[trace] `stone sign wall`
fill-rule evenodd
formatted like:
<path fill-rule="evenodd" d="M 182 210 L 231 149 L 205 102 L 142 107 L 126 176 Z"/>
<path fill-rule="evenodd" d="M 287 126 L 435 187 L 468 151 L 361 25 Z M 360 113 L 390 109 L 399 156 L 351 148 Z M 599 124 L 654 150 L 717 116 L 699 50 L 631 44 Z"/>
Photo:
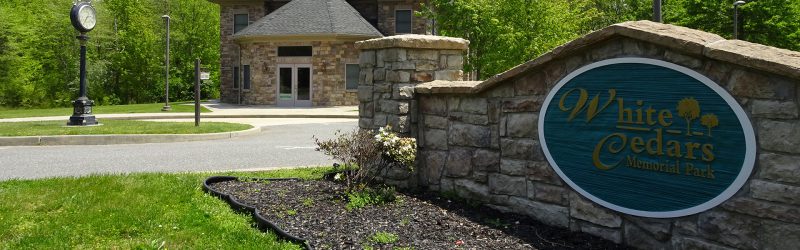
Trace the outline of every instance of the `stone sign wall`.
<path fill-rule="evenodd" d="M 419 146 L 416 172 L 403 174 L 394 173 L 386 176 L 391 183 L 456 194 L 462 197 L 479 201 L 500 211 L 525 214 L 545 223 L 595 235 L 623 244 L 645 249 L 790 249 L 800 245 L 800 71 L 800 53 L 736 40 L 726 40 L 716 35 L 680 27 L 644 21 L 614 25 L 582 37 L 504 73 L 480 82 L 456 81 L 412 81 L 403 87 L 413 86 L 413 91 L 405 90 L 403 96 L 410 105 L 402 114 L 409 117 L 402 130 L 417 138 Z M 558 82 L 577 69 L 590 64 L 612 58 L 643 58 L 664 61 L 690 69 L 711 80 L 733 97 L 744 110 L 755 132 L 757 145 L 755 166 L 746 182 L 731 198 L 710 209 L 686 216 L 656 219 L 629 215 L 606 208 L 582 196 L 561 179 L 547 160 L 542 148 L 537 125 L 545 98 Z M 361 100 L 361 128 L 373 128 L 384 125 L 373 118 L 385 110 L 379 103 L 397 101 L 386 87 L 376 88 L 373 78 L 364 81 L 359 93 Z M 361 42 L 361 58 L 363 67 L 378 64 L 371 60 L 376 54 L 395 49 L 391 46 L 370 47 L 382 41 Z M 424 43 L 430 38 L 418 36 L 418 43 Z M 458 67 L 446 64 L 439 58 L 439 66 Z M 393 68 L 384 68 L 386 75 L 392 74 Z"/>

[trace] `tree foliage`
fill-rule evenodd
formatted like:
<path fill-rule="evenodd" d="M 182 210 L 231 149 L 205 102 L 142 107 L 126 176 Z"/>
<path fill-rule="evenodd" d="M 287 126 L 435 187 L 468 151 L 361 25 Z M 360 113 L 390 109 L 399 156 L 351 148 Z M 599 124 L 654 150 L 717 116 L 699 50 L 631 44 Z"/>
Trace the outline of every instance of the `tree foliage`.
<path fill-rule="evenodd" d="M 740 35 L 739 39 L 797 51 L 800 50 L 800 2 L 789 0 L 750 0 L 739 8 Z M 671 0 L 675 11 L 664 17 L 668 22 L 683 26 L 694 28 L 718 34 L 729 39 L 733 38 L 733 15 L 734 9 L 731 1 L 676 0 Z"/>
<path fill-rule="evenodd" d="M 431 0 L 422 14 L 435 20 L 437 30 L 440 35 L 460 37 L 470 40 L 470 50 L 465 70 L 478 73 L 476 78 L 485 79 L 538 56 L 562 44 L 580 36 L 615 23 L 636 20 L 651 20 L 653 15 L 653 0 Z M 747 4 L 740 6 L 740 39 L 782 48 L 800 51 L 800 1 L 786 0 L 749 0 Z M 727 38 L 733 38 L 733 1 L 685 0 L 662 0 L 662 20 L 666 23 L 712 32 Z"/>
<path fill-rule="evenodd" d="M 98 26 L 89 35 L 88 69 L 89 97 L 101 104 L 163 102 L 164 84 L 164 20 L 160 17 L 166 13 L 172 17 L 171 30 L 170 100 L 191 99 L 194 59 L 200 58 L 211 72 L 213 80 L 219 75 L 219 6 L 204 0 L 94 0 L 98 13 Z M 610 24 L 633 20 L 648 20 L 652 18 L 652 0 L 429 0 L 421 14 L 434 19 L 438 34 L 465 38 L 472 41 L 464 70 L 476 73 L 476 78 L 485 79 L 532 59 L 564 43 Z M 2 0 L 0 7 L 0 106 L 33 107 L 67 106 L 78 95 L 78 42 L 68 16 L 72 1 L 27 0 Z M 740 8 L 740 39 L 800 52 L 800 0 L 750 0 Z M 733 38 L 733 0 L 662 0 L 663 22 L 715 33 L 727 38 Z M 203 97 L 218 97 L 218 81 L 202 86 Z"/>
<path fill-rule="evenodd" d="M 432 0 L 423 14 L 434 19 L 440 35 L 462 37 L 470 41 L 470 51 L 466 65 L 468 71 L 475 71 L 481 77 L 489 76 L 502 72 L 519 63 L 530 60 L 554 47 L 588 31 L 593 15 L 587 15 L 582 11 L 589 2 L 583 1 L 555 0 L 551 1 L 511 0 L 495 1 L 491 0 Z"/>
<path fill-rule="evenodd" d="M 194 58 L 201 59 L 214 76 L 219 74 L 219 10 L 217 5 L 204 0 L 97 0 L 92 2 L 98 13 L 98 23 L 96 28 L 87 34 L 90 38 L 87 44 L 87 81 L 89 85 L 89 97 L 100 104 L 123 104 L 156 102 L 163 101 L 164 77 L 165 23 L 161 16 L 167 14 L 172 17 L 171 29 L 170 100 L 191 99 L 194 76 Z M 0 106 L 23 107 L 43 107 L 66 106 L 77 97 L 79 65 L 79 42 L 75 37 L 79 34 L 71 25 L 69 18 L 72 1 L 26 0 L 5 0 L 0 3 L 0 16 L 4 17 L 0 25 Z M 203 97 L 216 97 L 218 93 L 218 83 L 203 85 Z"/>

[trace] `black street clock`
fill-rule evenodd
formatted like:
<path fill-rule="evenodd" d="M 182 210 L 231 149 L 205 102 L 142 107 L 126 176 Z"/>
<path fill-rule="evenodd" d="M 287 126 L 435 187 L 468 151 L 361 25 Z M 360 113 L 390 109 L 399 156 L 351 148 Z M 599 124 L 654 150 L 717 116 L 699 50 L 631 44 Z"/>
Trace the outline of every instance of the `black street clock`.
<path fill-rule="evenodd" d="M 80 90 L 79 97 L 73 103 L 73 114 L 67 124 L 69 126 L 76 126 L 99 125 L 96 119 L 92 112 L 92 107 L 95 103 L 87 97 L 86 71 L 86 44 L 89 38 L 86 33 L 92 30 L 97 25 L 96 12 L 91 3 L 81 2 L 74 5 L 71 10 L 70 16 L 72 24 L 80 34 L 77 38 L 80 40 Z"/>
<path fill-rule="evenodd" d="M 72 25 L 80 32 L 88 32 L 92 30 L 95 26 L 97 22 L 96 17 L 96 12 L 93 6 L 89 3 L 81 2 L 73 6 L 70 16 Z"/>

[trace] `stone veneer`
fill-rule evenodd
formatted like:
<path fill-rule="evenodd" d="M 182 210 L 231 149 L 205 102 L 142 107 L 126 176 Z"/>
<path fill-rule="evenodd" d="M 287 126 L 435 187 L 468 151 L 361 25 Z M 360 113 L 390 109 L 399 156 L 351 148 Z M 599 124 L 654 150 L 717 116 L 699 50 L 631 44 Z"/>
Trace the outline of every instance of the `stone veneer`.
<path fill-rule="evenodd" d="M 547 224 L 596 235 L 618 243 L 645 249 L 794 249 L 800 244 L 800 53 L 736 40 L 728 41 L 716 35 L 680 27 L 644 21 L 613 25 L 566 44 L 536 59 L 482 82 L 438 81 L 423 83 L 427 78 L 411 77 L 417 70 L 406 70 L 401 62 L 412 59 L 410 50 L 405 47 L 384 46 L 377 50 L 362 46 L 361 67 L 378 72 L 366 76 L 359 90 L 362 128 L 374 128 L 392 121 L 403 124 L 399 130 L 415 136 L 418 141 L 417 171 L 412 174 L 390 173 L 385 177 L 395 184 L 457 194 L 462 197 L 479 201 L 500 211 L 525 214 Z M 604 208 L 579 195 L 561 180 L 546 160 L 539 143 L 537 124 L 542 102 L 557 82 L 567 74 L 585 65 L 605 59 L 634 56 L 668 61 L 694 70 L 706 76 L 728 91 L 745 109 L 755 129 L 758 143 L 758 158 L 751 177 L 737 194 L 717 207 L 694 215 L 668 219 L 654 219 L 627 215 Z M 438 64 L 455 70 L 462 59 L 448 60 L 430 55 L 426 61 L 439 60 Z M 422 62 L 415 55 L 414 61 L 418 70 Z M 414 85 L 414 91 L 400 90 Z"/>
<path fill-rule="evenodd" d="M 277 96 L 277 70 L 278 64 L 312 64 L 312 106 L 327 106 L 358 105 L 356 90 L 346 90 L 345 81 L 345 70 L 346 64 L 358 64 L 358 54 L 353 41 L 319 41 L 297 42 L 263 41 L 256 42 L 242 42 L 242 65 L 250 65 L 251 75 L 251 89 L 242 89 L 242 104 L 276 104 Z M 277 57 L 277 50 L 278 46 L 312 46 L 312 57 Z M 236 97 L 238 89 L 232 89 L 232 93 Z"/>
<path fill-rule="evenodd" d="M 461 80 L 463 76 L 462 66 L 463 56 L 468 44 L 467 40 L 456 38 L 450 38 L 422 35 L 399 35 L 363 41 L 356 43 L 356 48 L 360 49 L 360 59 L 361 73 L 358 92 L 360 119 L 359 124 L 360 128 L 371 129 L 391 125 L 395 131 L 406 134 L 414 134 L 411 125 L 416 117 L 410 116 L 409 110 L 416 109 L 416 103 L 413 99 L 414 85 L 435 80 Z"/>
<path fill-rule="evenodd" d="M 397 35 L 395 32 L 395 10 L 412 10 L 412 33 L 415 34 L 431 34 L 428 30 L 428 21 L 424 18 L 413 14 L 418 11 L 422 11 L 421 1 L 417 0 L 385 0 L 383 1 L 379 1 L 378 10 L 378 28 L 384 35 L 388 36 Z"/>
<path fill-rule="evenodd" d="M 233 40 L 234 29 L 233 24 L 234 15 L 239 14 L 248 14 L 249 22 L 254 23 L 265 15 L 263 2 L 238 2 L 235 4 L 220 4 L 220 59 L 220 91 L 221 101 L 227 103 L 237 103 L 238 89 L 233 88 L 233 74 L 234 65 L 238 65 L 239 46 Z"/>

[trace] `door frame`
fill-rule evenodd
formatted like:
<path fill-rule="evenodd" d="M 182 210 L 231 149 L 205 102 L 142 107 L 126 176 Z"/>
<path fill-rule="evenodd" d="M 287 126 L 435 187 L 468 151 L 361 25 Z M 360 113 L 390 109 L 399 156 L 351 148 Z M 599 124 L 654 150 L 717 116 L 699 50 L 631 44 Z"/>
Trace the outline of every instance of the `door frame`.
<path fill-rule="evenodd" d="M 277 106 L 292 107 L 312 107 L 313 93 L 313 69 L 312 64 L 277 64 L 276 73 L 276 102 Z M 292 82 L 291 91 L 292 96 L 291 100 L 281 100 L 280 95 L 280 86 L 281 68 L 291 68 Z M 298 92 L 298 68 L 309 68 L 309 100 L 297 100 Z"/>

